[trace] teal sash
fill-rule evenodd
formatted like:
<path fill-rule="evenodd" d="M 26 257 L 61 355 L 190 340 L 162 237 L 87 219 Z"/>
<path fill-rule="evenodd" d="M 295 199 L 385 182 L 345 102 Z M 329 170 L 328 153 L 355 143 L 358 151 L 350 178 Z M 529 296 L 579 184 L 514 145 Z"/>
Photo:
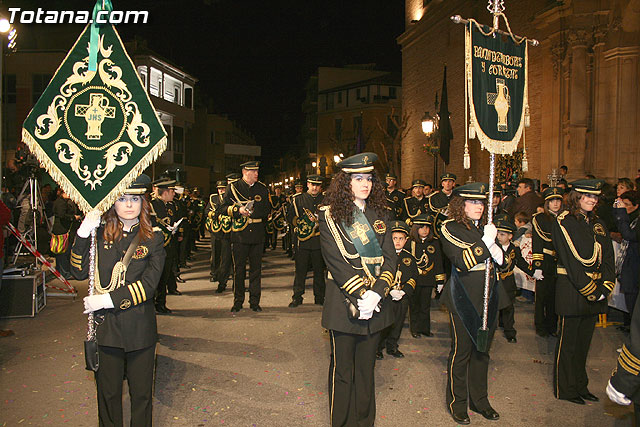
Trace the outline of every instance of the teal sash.
<path fill-rule="evenodd" d="M 372 227 L 365 215 L 359 208 L 355 207 L 354 222 L 350 227 L 343 222 L 342 225 L 345 230 L 352 241 L 361 259 L 362 265 L 369 278 L 376 278 L 380 276 L 381 272 L 381 268 L 384 261 L 382 250 Z"/>

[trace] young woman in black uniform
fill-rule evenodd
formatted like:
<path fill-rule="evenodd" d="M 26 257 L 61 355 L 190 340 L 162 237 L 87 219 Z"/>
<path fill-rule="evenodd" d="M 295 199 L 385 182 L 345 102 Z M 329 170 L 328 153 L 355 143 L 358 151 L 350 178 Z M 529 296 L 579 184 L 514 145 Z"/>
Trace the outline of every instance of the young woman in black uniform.
<path fill-rule="evenodd" d="M 362 153 L 343 160 L 337 165 L 342 169 L 334 177 L 323 201 L 325 205 L 319 208 L 319 227 L 322 254 L 329 271 L 322 317 L 322 326 L 330 331 L 331 355 L 329 369 L 329 392 L 331 425 L 335 427 L 342 426 L 373 426 L 375 419 L 375 401 L 374 368 L 380 332 L 394 322 L 389 293 L 394 280 L 396 268 L 396 257 L 390 228 L 386 223 L 388 212 L 383 186 L 373 169 L 377 156 L 373 153 Z"/>
<path fill-rule="evenodd" d="M 101 218 L 98 211 L 89 212 L 78 230 L 71 256 L 72 273 L 79 280 L 87 279 L 89 271 L 90 233 L 97 227 L 96 239 L 97 243 L 96 257 L 95 294 L 84 299 L 85 313 L 93 312 L 96 319 L 99 367 L 95 375 L 97 391 L 99 426 L 123 426 L 122 401 L 122 384 L 125 377 L 128 381 L 131 405 L 131 426 L 152 426 L 152 395 L 157 335 L 156 318 L 153 297 L 164 266 L 165 255 L 162 232 L 152 229 L 149 204 L 144 193 L 151 181 L 143 174 L 115 203 Z M 122 261 L 130 247 L 132 251 L 127 267 Z"/>
<path fill-rule="evenodd" d="M 566 210 L 558 215 L 552 229 L 552 239 L 558 256 L 555 308 L 560 318 L 560 332 L 556 349 L 554 372 L 554 393 L 556 398 L 584 405 L 586 401 L 600 400 L 588 390 L 588 378 L 586 370 L 586 361 L 598 314 L 605 313 L 607 308 L 607 296 L 613 290 L 615 281 L 615 268 L 612 242 L 604 223 L 593 213 L 604 182 L 599 180 L 580 180 L 572 183 L 572 189 L 567 198 Z"/>
<path fill-rule="evenodd" d="M 443 252 L 452 262 L 452 277 L 443 291 L 441 299 L 450 311 L 450 323 L 452 340 L 448 363 L 446 401 L 453 420 L 460 424 L 470 424 L 467 407 L 490 420 L 497 420 L 500 416 L 491 406 L 488 399 L 488 367 L 490 358 L 488 351 L 479 351 L 476 346 L 478 327 L 482 320 L 485 279 L 486 260 L 491 258 L 490 269 L 504 265 L 504 253 L 496 242 L 497 230 L 494 224 L 487 224 L 486 201 L 487 184 L 482 183 L 472 183 L 455 188 L 449 207 L 449 219 L 443 222 L 441 230 Z M 498 310 L 502 308 L 500 303 L 507 305 L 508 298 L 501 285 L 495 278 L 495 273 L 491 272 L 488 326 L 489 331 L 488 342 L 489 348 L 496 327 Z"/>
<path fill-rule="evenodd" d="M 558 319 L 555 310 L 555 294 L 557 270 L 557 255 L 552 239 L 552 227 L 558 214 L 562 212 L 564 190 L 558 187 L 550 187 L 543 191 L 544 205 L 544 212 L 535 214 L 532 219 L 532 253 L 534 276 L 536 280 L 535 291 L 535 310 L 534 319 L 536 334 L 542 337 L 550 336 L 557 337 Z"/>

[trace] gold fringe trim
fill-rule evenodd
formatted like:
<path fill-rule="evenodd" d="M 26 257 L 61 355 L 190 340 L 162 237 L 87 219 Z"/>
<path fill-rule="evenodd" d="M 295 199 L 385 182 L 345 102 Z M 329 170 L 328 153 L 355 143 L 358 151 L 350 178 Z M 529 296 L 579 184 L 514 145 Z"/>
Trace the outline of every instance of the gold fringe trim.
<path fill-rule="evenodd" d="M 119 182 L 95 207 L 91 206 L 77 189 L 40 146 L 35 138 L 24 128 L 22 130 L 22 140 L 29 148 L 52 178 L 56 181 L 85 214 L 92 210 L 98 210 L 103 213 L 111 207 L 114 203 L 146 168 L 156 161 L 161 154 L 166 150 L 167 144 L 166 135 L 148 151 L 142 158 Z"/>

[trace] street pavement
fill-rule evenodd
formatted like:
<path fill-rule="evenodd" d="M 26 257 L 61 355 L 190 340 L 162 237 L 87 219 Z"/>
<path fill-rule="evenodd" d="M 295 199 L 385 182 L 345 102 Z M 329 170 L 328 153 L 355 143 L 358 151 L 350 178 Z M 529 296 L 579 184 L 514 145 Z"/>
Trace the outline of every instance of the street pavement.
<path fill-rule="evenodd" d="M 329 355 L 329 337 L 320 325 L 321 307 L 313 304 L 311 282 L 308 278 L 304 304 L 294 309 L 287 308 L 291 298 L 294 269 L 293 263 L 280 248 L 266 253 L 263 262 L 262 314 L 251 311 L 246 301 L 244 310 L 231 314 L 232 298 L 230 288 L 222 294 L 214 294 L 215 284 L 208 281 L 208 239 L 201 243 L 190 268 L 183 273 L 186 283 L 178 285 L 182 296 L 168 296 L 167 304 L 174 314 L 157 317 L 160 339 L 158 343 L 154 405 L 154 424 L 158 426 L 329 426 L 327 386 Z M 72 282 L 79 290 L 79 298 L 49 297 L 45 309 L 34 318 L 0 320 L 0 329 L 14 329 L 15 336 L 0 339 L 0 426 L 45 425 L 97 426 L 97 407 L 93 374 L 84 369 L 83 342 L 86 331 L 86 315 L 82 314 L 82 298 L 87 292 L 87 282 Z M 607 399 L 604 390 L 625 336 L 613 327 L 596 328 L 588 361 L 590 389 L 601 401 L 581 406 L 555 399 L 551 391 L 555 338 L 538 338 L 533 331 L 533 305 L 516 303 L 517 344 L 509 344 L 498 331 L 492 344 L 489 377 L 489 400 L 502 417 L 498 422 L 488 421 L 470 411 L 472 426 L 632 426 L 632 408 L 616 406 Z M 387 355 L 376 366 L 377 426 L 455 426 L 445 406 L 446 364 L 450 343 L 447 314 L 435 303 L 432 308 L 432 338 L 411 338 L 406 323 L 400 343 L 405 359 L 395 359 Z M 128 418 L 127 397 L 124 410 Z"/>

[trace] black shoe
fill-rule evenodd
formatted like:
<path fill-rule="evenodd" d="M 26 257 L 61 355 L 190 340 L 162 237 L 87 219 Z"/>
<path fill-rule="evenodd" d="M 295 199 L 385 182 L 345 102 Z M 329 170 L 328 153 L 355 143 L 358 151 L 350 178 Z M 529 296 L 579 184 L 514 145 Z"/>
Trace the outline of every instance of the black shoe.
<path fill-rule="evenodd" d="M 255 312 L 261 312 L 263 311 L 261 307 L 258 305 L 254 305 L 249 308 Z"/>
<path fill-rule="evenodd" d="M 470 406 L 471 410 L 483 416 L 485 419 L 490 420 L 499 420 L 500 417 L 498 413 L 490 406 L 487 408 L 482 410 L 478 410 L 471 407 L 471 404 Z"/>
<path fill-rule="evenodd" d="M 175 278 L 176 282 L 181 283 L 186 283 L 186 280 L 181 277 L 180 275 L 176 275 Z"/>
<path fill-rule="evenodd" d="M 234 304 L 231 309 L 230 311 L 233 312 L 238 312 L 243 308 L 241 307 L 243 306 L 239 305 Z"/>
<path fill-rule="evenodd" d="M 597 402 L 599 401 L 599 398 L 591 393 L 589 392 L 585 393 L 587 394 L 580 394 L 580 397 L 584 400 L 586 401 Z"/>
<path fill-rule="evenodd" d="M 388 354 L 396 358 L 403 358 L 405 357 L 403 353 L 397 349 L 395 350 L 389 351 L 387 348 L 387 354 Z"/>
<path fill-rule="evenodd" d="M 470 424 L 470 420 L 468 415 L 467 412 L 462 411 L 460 412 L 456 412 L 454 411 L 450 413 L 452 417 L 455 422 L 461 425 L 466 425 Z"/>
<path fill-rule="evenodd" d="M 323 305 L 324 303 L 324 299 L 322 298 L 323 299 L 316 298 L 314 302 L 314 304 L 319 305 Z"/>
<path fill-rule="evenodd" d="M 383 353 L 381 352 L 383 351 L 377 351 L 376 355 L 376 359 L 378 360 L 382 360 L 384 357 Z"/>
<path fill-rule="evenodd" d="M 226 286 L 220 285 L 219 285 L 215 292 L 218 293 L 222 293 L 226 288 Z"/>
<path fill-rule="evenodd" d="M 564 400 L 569 402 L 581 405 L 585 405 L 585 402 L 581 397 L 577 396 L 579 397 L 569 398 L 560 398 L 560 400 Z"/>
<path fill-rule="evenodd" d="M 173 295 L 182 295 L 182 294 L 179 290 L 175 290 L 173 291 L 169 291 L 168 294 Z"/>
<path fill-rule="evenodd" d="M 172 310 L 171 310 L 164 305 L 160 306 L 161 305 L 156 305 L 156 313 L 161 314 L 168 314 L 172 313 Z"/>
<path fill-rule="evenodd" d="M 420 333 L 416 333 L 412 332 L 411 335 L 414 338 L 420 338 L 421 336 L 421 334 Z"/>
<path fill-rule="evenodd" d="M 421 335 L 427 337 L 433 337 L 433 333 L 429 332 L 425 333 L 426 332 L 422 332 Z"/>
<path fill-rule="evenodd" d="M 512 343 L 517 343 L 517 341 L 516 337 L 509 337 L 511 338 L 506 338 L 507 342 Z"/>
<path fill-rule="evenodd" d="M 289 308 L 293 308 L 297 307 L 302 304 L 302 301 L 298 300 L 293 300 L 288 306 Z"/>
<path fill-rule="evenodd" d="M 540 330 L 536 330 L 536 335 L 537 335 L 544 338 L 545 337 L 546 337 L 550 334 L 545 331 Z"/>

